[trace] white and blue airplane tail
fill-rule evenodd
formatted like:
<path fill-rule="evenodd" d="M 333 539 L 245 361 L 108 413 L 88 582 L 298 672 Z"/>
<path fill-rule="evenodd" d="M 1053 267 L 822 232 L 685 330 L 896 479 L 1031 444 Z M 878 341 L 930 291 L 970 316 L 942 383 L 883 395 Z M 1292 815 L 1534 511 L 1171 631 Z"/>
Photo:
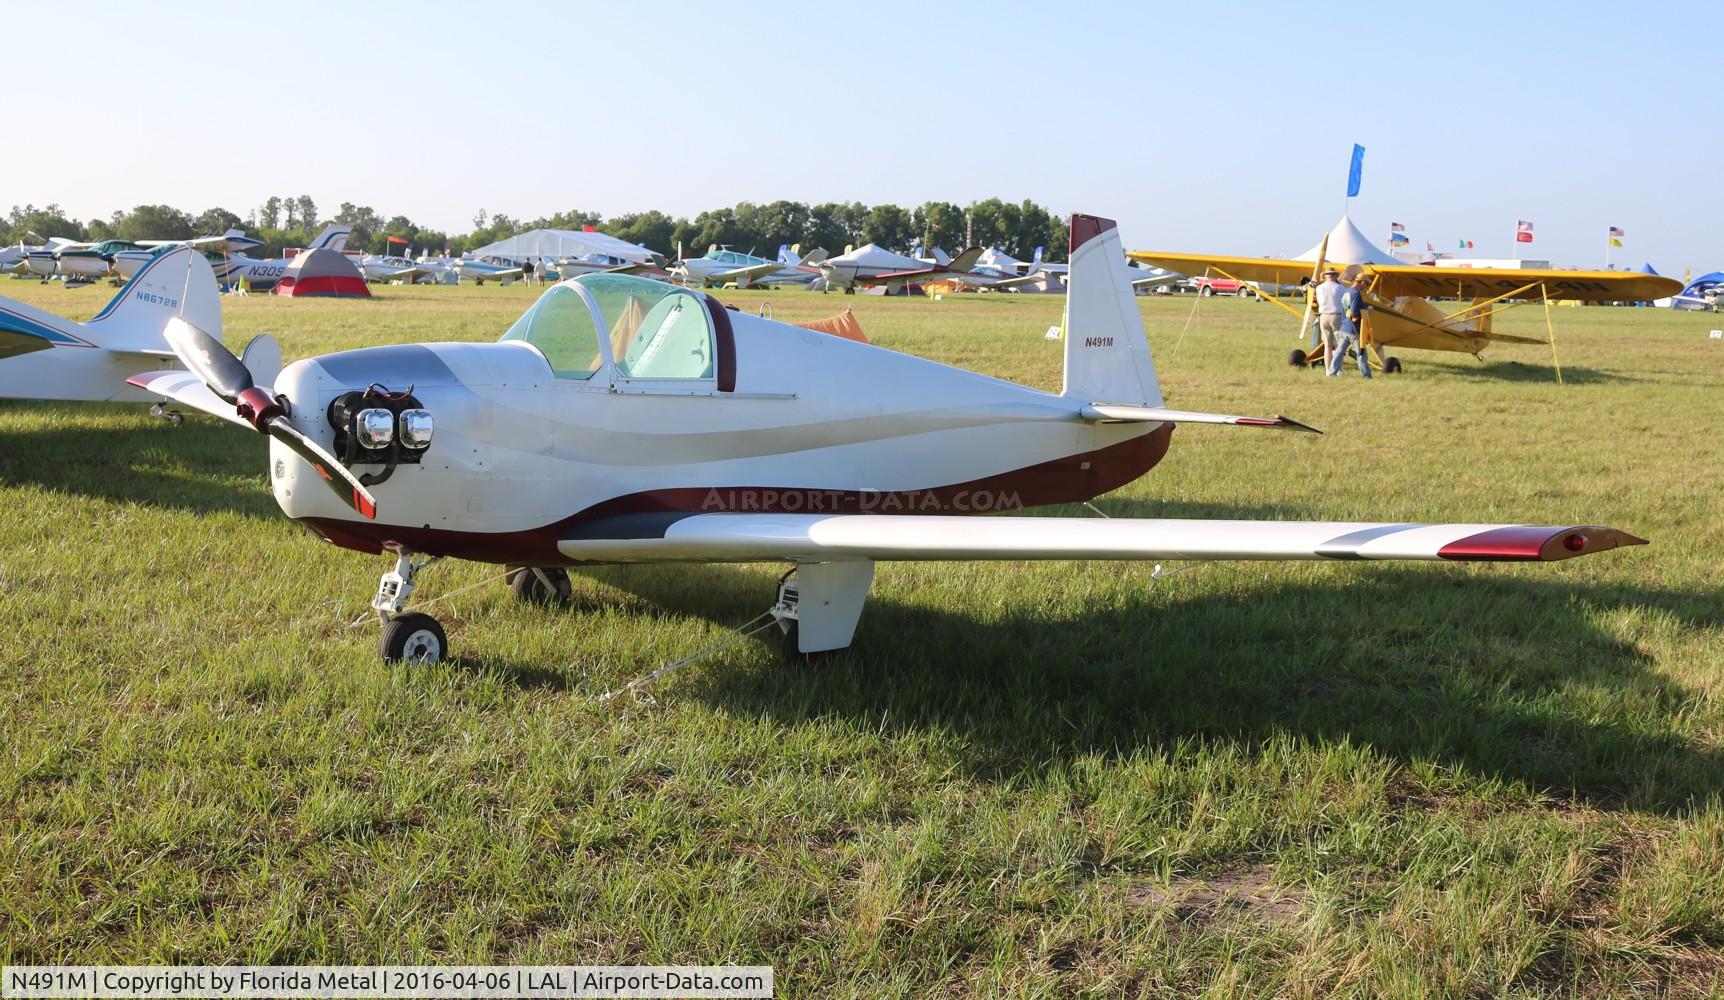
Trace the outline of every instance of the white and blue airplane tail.
<path fill-rule="evenodd" d="M 143 266 L 103 309 L 87 323 L 78 323 L 16 301 L 0 297 L 0 398 L 89 401 L 150 402 L 161 399 L 125 384 L 126 377 L 176 359 L 164 336 L 167 322 L 176 316 L 219 337 L 221 329 L 220 296 L 212 268 L 202 253 L 186 246 L 162 252 Z M 246 350 L 271 379 L 280 365 L 280 351 L 271 337 L 257 337 Z"/>

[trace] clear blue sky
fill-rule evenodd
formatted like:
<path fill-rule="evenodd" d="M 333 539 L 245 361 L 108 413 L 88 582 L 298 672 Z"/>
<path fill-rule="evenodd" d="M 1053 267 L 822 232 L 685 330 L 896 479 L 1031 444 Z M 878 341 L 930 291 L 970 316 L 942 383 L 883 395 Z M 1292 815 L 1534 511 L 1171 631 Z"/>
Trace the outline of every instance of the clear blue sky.
<path fill-rule="evenodd" d="M 1600 265 L 1607 225 L 1627 230 L 1618 263 L 1652 262 L 1666 273 L 1724 268 L 1717 180 L 1724 167 L 1724 127 L 1717 115 L 1724 8 L 1704 3 L 1335 5 L 1045 4 L 930 5 L 925 3 L 500 5 L 296 0 L 285 3 L 92 4 L 70 19 L 53 3 L 14 3 L 6 16 L 10 58 L 0 205 L 55 202 L 84 219 L 147 202 L 248 212 L 270 195 L 310 194 L 326 216 L 347 200 L 460 233 L 481 208 L 527 218 L 575 207 L 612 214 L 655 207 L 678 216 L 745 200 L 967 201 L 993 196 L 1116 217 L 1129 247 L 1263 254 L 1303 251 L 1341 214 L 1350 144 L 1367 146 L 1363 191 L 1352 216 L 1373 241 L 1401 221 L 1417 247 L 1476 240 L 1475 256 L 1507 256 L 1516 219 L 1534 220 L 1538 241 L 1524 253 L 1566 265 Z"/>

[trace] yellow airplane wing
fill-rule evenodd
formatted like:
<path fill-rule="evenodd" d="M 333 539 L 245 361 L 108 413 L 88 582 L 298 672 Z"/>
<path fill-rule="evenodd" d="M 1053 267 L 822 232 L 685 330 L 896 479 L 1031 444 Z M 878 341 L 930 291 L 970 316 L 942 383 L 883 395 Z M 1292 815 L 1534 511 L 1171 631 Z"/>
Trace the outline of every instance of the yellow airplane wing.
<path fill-rule="evenodd" d="M 1452 297 L 1474 299 L 1506 295 L 1529 285 L 1544 284 L 1544 293 L 1553 299 L 1567 299 L 1591 302 L 1644 301 L 1675 295 L 1683 286 L 1675 279 L 1635 272 L 1534 269 L 1439 267 L 1415 265 L 1368 265 L 1375 275 L 1372 292 L 1380 296 Z M 1536 286 L 1515 297 L 1537 297 L 1539 290 Z"/>
<path fill-rule="evenodd" d="M 1635 272 L 1540 269 L 1476 268 L 1369 264 L 1362 266 L 1375 277 L 1371 292 L 1378 297 L 1441 297 L 1473 299 L 1504 295 L 1542 282 L 1549 298 L 1596 302 L 1653 300 L 1677 294 L 1683 286 L 1678 280 Z M 1152 251 L 1132 251 L 1126 255 L 1132 259 L 1190 276 L 1208 274 L 1244 280 L 1296 285 L 1311 276 L 1312 261 Z M 1516 297 L 1536 297 L 1539 290 L 1535 287 Z"/>
<path fill-rule="evenodd" d="M 1131 259 L 1189 276 L 1203 276 L 1230 277 L 1240 280 L 1295 285 L 1310 277 L 1312 262 L 1285 259 L 1229 256 L 1151 251 L 1133 251 L 1126 254 Z"/>

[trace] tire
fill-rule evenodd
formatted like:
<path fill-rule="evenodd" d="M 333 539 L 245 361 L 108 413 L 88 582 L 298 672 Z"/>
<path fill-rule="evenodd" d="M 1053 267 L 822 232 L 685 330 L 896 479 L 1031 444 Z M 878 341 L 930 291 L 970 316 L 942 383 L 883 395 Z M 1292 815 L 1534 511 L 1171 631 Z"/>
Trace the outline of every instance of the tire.
<path fill-rule="evenodd" d="M 1200 288 L 1199 294 L 1203 297 L 1213 297 L 1215 294 L 1214 288 L 1209 285 L 1205 285 Z"/>
<path fill-rule="evenodd" d="M 1235 294 L 1238 298 L 1244 299 L 1248 299 L 1252 297 L 1253 293 L 1250 287 L 1242 284 L 1236 291 Z"/>
<path fill-rule="evenodd" d="M 1401 360 L 1397 357 L 1389 357 L 1384 360 L 1383 369 L 1385 374 L 1393 374 L 1402 372 L 1402 365 Z"/>
<path fill-rule="evenodd" d="M 421 613 L 410 613 L 395 617 L 385 624 L 380 638 L 379 649 L 382 659 L 389 663 L 433 664 L 443 659 L 448 655 L 448 644 L 444 628 L 431 616 Z"/>
<path fill-rule="evenodd" d="M 548 567 L 539 569 L 550 582 L 550 587 L 529 567 L 518 567 L 511 570 L 509 576 L 509 585 L 516 598 L 522 603 L 541 606 L 563 606 L 569 603 L 572 593 L 572 584 L 566 571 L 560 568 Z"/>
<path fill-rule="evenodd" d="M 1308 354 L 1302 349 L 1293 349 L 1289 357 L 1289 366 L 1298 368 L 1306 366 L 1308 362 Z"/>

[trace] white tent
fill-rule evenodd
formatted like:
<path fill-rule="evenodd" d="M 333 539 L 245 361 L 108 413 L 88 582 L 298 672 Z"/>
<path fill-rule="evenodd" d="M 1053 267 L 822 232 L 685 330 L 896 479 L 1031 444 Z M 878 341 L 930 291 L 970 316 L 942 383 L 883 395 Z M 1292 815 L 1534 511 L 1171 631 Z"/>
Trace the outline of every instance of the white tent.
<path fill-rule="evenodd" d="M 548 229 L 535 229 L 468 251 L 468 257 L 497 257 L 520 262 L 530 259 L 540 263 L 565 258 L 576 258 L 597 254 L 635 263 L 644 262 L 653 255 L 645 248 L 602 233 Z"/>
<path fill-rule="evenodd" d="M 1356 264 L 1373 264 L 1398 265 L 1404 263 L 1386 251 L 1373 245 L 1351 221 L 1348 216 L 1344 215 L 1329 233 L 1325 261 L 1339 265 Z M 1324 244 L 1320 242 L 1294 259 L 1315 262 Z"/>

